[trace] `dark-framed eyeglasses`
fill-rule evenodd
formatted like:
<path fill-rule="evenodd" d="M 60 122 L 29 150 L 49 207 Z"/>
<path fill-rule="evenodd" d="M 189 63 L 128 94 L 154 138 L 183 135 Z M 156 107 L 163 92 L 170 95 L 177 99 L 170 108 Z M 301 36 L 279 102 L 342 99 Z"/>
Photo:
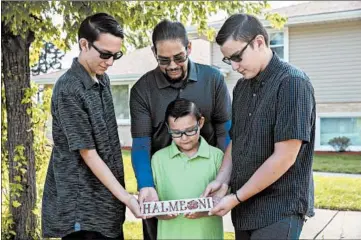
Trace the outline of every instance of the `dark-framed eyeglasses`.
<path fill-rule="evenodd" d="M 245 47 L 244 47 L 239 51 L 231 55 L 229 58 L 225 57 L 221 60 L 225 63 L 229 65 L 231 65 L 231 61 L 236 62 L 241 62 L 242 60 L 242 56 L 244 52 L 252 41 L 257 37 L 257 35 L 255 36 L 247 43 Z"/>
<path fill-rule="evenodd" d="M 98 49 L 93 43 L 89 42 L 90 46 L 94 47 L 94 48 L 100 55 L 98 56 L 102 59 L 110 59 L 112 56 L 114 60 L 120 59 L 123 55 L 123 52 L 121 51 L 117 52 L 113 54 L 108 52 L 104 52 Z"/>
<path fill-rule="evenodd" d="M 184 131 L 174 130 L 170 129 L 168 125 L 167 123 L 168 130 L 168 133 L 174 138 L 180 138 L 184 135 L 183 134 L 187 136 L 193 136 L 197 134 L 199 127 L 199 123 L 197 122 L 196 126 L 195 126 L 190 129 Z"/>
<path fill-rule="evenodd" d="M 157 57 L 157 60 L 159 64 L 164 66 L 168 66 L 172 63 L 170 62 L 173 61 L 177 64 L 179 64 L 183 63 L 188 59 L 188 55 L 187 53 L 184 55 L 181 53 L 174 56 L 173 57 L 173 58 Z"/>

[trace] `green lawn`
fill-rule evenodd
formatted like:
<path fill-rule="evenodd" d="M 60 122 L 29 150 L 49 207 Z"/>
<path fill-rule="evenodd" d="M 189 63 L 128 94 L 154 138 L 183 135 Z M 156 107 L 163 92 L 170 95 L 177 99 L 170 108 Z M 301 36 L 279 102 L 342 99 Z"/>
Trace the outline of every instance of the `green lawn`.
<path fill-rule="evenodd" d="M 326 155 L 321 155 L 315 154 L 314 158 L 313 169 L 315 171 L 327 172 L 348 173 L 357 173 L 361 174 L 361 154 L 359 155 L 349 155 L 337 153 L 336 154 Z"/>
<path fill-rule="evenodd" d="M 324 209 L 345 210 L 354 210 L 361 211 L 361 178 L 346 177 L 324 176 L 314 176 L 315 184 L 315 207 Z"/>

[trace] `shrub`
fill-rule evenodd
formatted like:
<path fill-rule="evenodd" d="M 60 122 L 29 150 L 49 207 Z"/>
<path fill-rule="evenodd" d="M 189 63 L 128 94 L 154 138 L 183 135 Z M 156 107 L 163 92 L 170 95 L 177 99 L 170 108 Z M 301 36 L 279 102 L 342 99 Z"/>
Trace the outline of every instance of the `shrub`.
<path fill-rule="evenodd" d="M 327 143 L 330 145 L 337 151 L 340 152 L 345 152 L 349 145 L 350 146 L 351 144 L 350 139 L 347 137 L 336 137 L 332 139 Z"/>

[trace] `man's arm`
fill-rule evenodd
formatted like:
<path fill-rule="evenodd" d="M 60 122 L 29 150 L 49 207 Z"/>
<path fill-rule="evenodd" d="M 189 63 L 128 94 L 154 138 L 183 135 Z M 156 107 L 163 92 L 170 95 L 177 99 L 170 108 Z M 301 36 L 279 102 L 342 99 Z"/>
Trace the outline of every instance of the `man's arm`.
<path fill-rule="evenodd" d="M 223 157 L 222 164 L 218 174 L 217 175 L 216 179 L 210 183 L 208 185 L 205 190 L 202 194 L 201 197 L 206 197 L 210 195 L 216 195 L 219 190 L 223 192 L 221 188 L 227 188 L 228 190 L 228 185 L 230 181 L 230 178 L 232 170 L 232 154 L 231 156 L 232 150 L 232 142 L 231 140 L 227 148 Z M 224 195 L 223 196 L 219 196 L 219 197 L 223 197 Z"/>
<path fill-rule="evenodd" d="M 276 181 L 287 172 L 290 167 L 295 163 L 298 153 L 302 144 L 302 140 L 293 139 L 285 141 L 276 143 L 274 153 L 263 163 L 246 183 L 237 191 L 237 195 L 241 201 L 245 201 L 263 190 L 272 184 Z"/>
<path fill-rule="evenodd" d="M 151 165 L 151 155 L 150 157 L 151 147 L 152 121 L 149 107 L 146 101 L 139 92 L 136 85 L 131 89 L 130 100 L 131 126 L 133 141 L 131 155 L 132 165 L 136 176 L 139 192 L 139 196 L 138 198 L 141 205 L 145 201 L 157 201 L 158 197 L 154 187 L 154 182 L 152 174 Z"/>
<path fill-rule="evenodd" d="M 86 165 L 90 168 L 93 173 L 100 181 L 116 198 L 125 203 L 128 208 L 132 211 L 135 216 L 141 217 L 140 207 L 137 200 L 131 195 L 127 192 L 115 177 L 109 168 L 100 157 L 95 149 L 81 149 L 80 153 Z"/>
<path fill-rule="evenodd" d="M 215 92 L 215 107 L 212 116 L 211 120 L 214 126 L 217 139 L 217 147 L 221 149 L 224 153 L 230 141 L 230 137 L 229 132 L 231 128 L 231 110 L 232 112 L 231 104 L 231 100 L 229 92 L 223 76 L 220 72 L 216 80 L 217 88 Z"/>

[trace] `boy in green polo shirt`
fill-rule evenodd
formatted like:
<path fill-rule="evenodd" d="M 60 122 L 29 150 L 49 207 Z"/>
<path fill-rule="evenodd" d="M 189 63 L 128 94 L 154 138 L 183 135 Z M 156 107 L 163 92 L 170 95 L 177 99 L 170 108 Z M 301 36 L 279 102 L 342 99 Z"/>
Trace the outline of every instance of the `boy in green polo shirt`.
<path fill-rule="evenodd" d="M 222 162 L 223 154 L 221 150 L 210 145 L 207 142 L 200 134 L 201 129 L 205 121 L 196 105 L 192 102 L 185 99 L 179 98 L 170 103 L 166 111 L 165 118 L 168 128 L 173 140 L 170 146 L 164 148 L 158 151 L 153 155 L 151 163 L 155 185 L 160 201 L 196 198 L 200 196 L 208 184 L 215 179 Z M 222 218 L 217 216 L 210 216 L 206 212 L 178 215 L 158 216 L 158 239 L 223 239 L 223 225 Z"/>

